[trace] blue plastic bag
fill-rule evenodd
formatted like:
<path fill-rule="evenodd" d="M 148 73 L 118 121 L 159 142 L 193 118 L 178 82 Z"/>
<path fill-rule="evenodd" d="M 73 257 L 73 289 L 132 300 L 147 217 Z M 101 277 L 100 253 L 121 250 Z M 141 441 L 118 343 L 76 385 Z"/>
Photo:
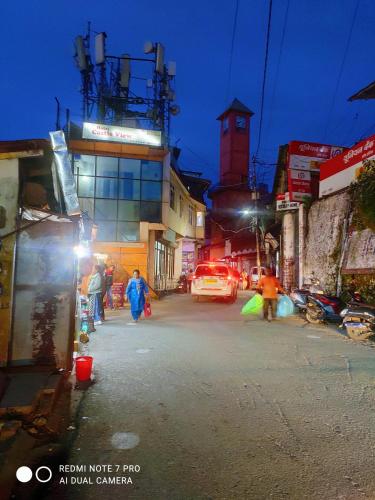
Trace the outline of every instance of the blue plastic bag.
<path fill-rule="evenodd" d="M 277 316 L 280 317 L 286 317 L 292 315 L 294 312 L 294 305 L 292 301 L 288 296 L 284 295 L 279 298 L 277 306 Z"/>

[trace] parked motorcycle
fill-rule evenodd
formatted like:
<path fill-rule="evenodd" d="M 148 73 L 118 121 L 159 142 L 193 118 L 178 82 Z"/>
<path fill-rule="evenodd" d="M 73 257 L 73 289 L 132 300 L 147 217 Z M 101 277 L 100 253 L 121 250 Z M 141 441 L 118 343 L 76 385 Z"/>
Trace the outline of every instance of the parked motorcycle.
<path fill-rule="evenodd" d="M 302 288 L 298 288 L 291 290 L 290 297 L 300 313 L 306 316 L 307 304 L 307 300 L 309 295 L 316 294 L 323 294 L 323 291 L 320 285 L 319 279 L 311 278 L 310 284 L 303 284 Z"/>
<path fill-rule="evenodd" d="M 306 312 L 306 320 L 311 323 L 316 324 L 322 323 L 327 321 L 330 322 L 335 322 L 339 323 L 341 319 L 340 313 L 342 309 L 343 305 L 340 299 L 334 296 L 330 296 L 325 294 L 316 294 L 307 295 Z"/>
<path fill-rule="evenodd" d="M 375 335 L 375 306 L 359 303 L 354 301 L 349 303 L 347 307 L 341 311 L 342 322 L 341 327 L 345 328 L 348 336 L 354 340 L 366 340 Z"/>
<path fill-rule="evenodd" d="M 290 296 L 298 310 L 303 314 L 308 322 L 315 324 L 322 323 L 326 321 L 335 322 L 341 322 L 340 312 L 343 306 L 341 300 L 337 297 L 324 294 L 323 290 L 320 285 L 320 281 L 312 276 L 311 283 L 307 285 L 305 284 L 302 289 L 297 289 L 293 290 Z"/>

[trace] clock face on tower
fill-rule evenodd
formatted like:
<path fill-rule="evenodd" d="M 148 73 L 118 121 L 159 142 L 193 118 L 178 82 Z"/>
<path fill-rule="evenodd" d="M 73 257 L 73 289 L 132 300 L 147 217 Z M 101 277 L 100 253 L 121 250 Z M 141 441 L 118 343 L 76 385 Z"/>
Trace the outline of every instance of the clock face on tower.
<path fill-rule="evenodd" d="M 236 116 L 236 128 L 242 129 L 246 129 L 246 117 L 242 116 Z"/>

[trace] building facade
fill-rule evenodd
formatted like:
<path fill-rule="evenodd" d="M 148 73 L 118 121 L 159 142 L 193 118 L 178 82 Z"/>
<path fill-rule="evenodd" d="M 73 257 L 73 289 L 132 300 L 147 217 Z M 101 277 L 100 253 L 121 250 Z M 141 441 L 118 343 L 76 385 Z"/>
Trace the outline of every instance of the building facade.
<path fill-rule="evenodd" d="M 134 269 L 139 269 L 155 293 L 174 288 L 182 270 L 182 251 L 184 238 L 190 239 L 196 244 L 203 241 L 205 206 L 190 196 L 189 192 L 182 181 L 177 170 L 171 167 L 171 156 L 167 148 L 160 146 L 120 143 L 110 141 L 80 140 L 70 140 L 69 146 L 81 209 L 86 216 L 93 220 L 97 229 L 93 248 L 94 254 L 99 260 L 116 266 L 115 280 L 121 282 L 126 282 Z"/>

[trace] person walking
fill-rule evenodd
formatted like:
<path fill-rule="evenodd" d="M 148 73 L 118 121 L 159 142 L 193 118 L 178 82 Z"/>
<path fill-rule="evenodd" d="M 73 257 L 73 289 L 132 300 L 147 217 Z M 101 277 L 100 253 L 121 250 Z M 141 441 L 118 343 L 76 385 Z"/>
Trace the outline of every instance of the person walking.
<path fill-rule="evenodd" d="M 94 321 L 94 325 L 102 324 L 102 279 L 101 268 L 99 265 L 95 265 L 89 280 L 88 288 L 89 304 L 89 314 L 93 317 Z"/>
<path fill-rule="evenodd" d="M 246 290 L 248 286 L 248 276 L 247 272 L 243 269 L 241 273 L 242 285 L 242 290 Z"/>
<path fill-rule="evenodd" d="M 133 271 L 133 277 L 129 279 L 126 290 L 125 294 L 128 301 L 130 303 L 131 313 L 134 323 L 137 323 L 144 309 L 145 302 L 149 295 L 149 290 L 146 282 L 143 277 L 140 276 L 140 271 L 137 269 Z"/>
<path fill-rule="evenodd" d="M 106 306 L 111 309 L 114 309 L 113 304 L 112 285 L 113 287 L 114 273 L 115 267 L 116 266 L 112 265 L 108 267 L 107 267 L 105 271 L 105 275 L 106 295 Z"/>
<path fill-rule="evenodd" d="M 271 307 L 271 313 L 272 319 L 276 319 L 277 303 L 278 300 L 277 295 L 279 291 L 284 294 L 286 293 L 279 281 L 273 274 L 271 269 L 267 267 L 266 271 L 266 275 L 261 278 L 258 284 L 257 288 L 262 292 L 263 300 L 263 314 L 264 320 L 271 321 L 269 318 L 269 310 Z"/>

